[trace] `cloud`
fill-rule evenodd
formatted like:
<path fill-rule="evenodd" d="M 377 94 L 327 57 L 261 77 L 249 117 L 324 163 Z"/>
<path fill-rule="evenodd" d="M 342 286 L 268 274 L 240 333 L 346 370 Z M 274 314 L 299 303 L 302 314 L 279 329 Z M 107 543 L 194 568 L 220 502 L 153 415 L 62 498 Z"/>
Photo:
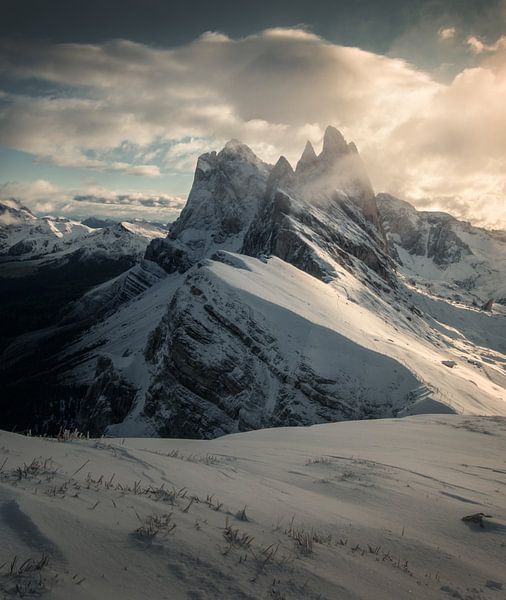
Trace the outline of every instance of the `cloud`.
<path fill-rule="evenodd" d="M 457 32 L 456 28 L 452 26 L 453 27 L 443 27 L 438 30 L 438 36 L 440 40 L 444 41 L 453 40 L 455 37 Z"/>
<path fill-rule="evenodd" d="M 148 196 L 138 193 L 123 194 L 111 193 L 104 195 L 87 194 L 83 195 L 75 195 L 73 198 L 74 201 L 83 203 L 127 206 L 138 207 L 146 207 L 168 209 L 181 210 L 184 200 L 180 198 L 169 197 L 165 196 Z"/>
<path fill-rule="evenodd" d="M 499 37 L 493 44 L 488 44 L 484 42 L 476 36 L 473 35 L 468 37 L 467 43 L 471 51 L 475 54 L 489 53 L 493 53 L 498 51 L 502 49 L 506 49 L 506 35 Z"/>
<path fill-rule="evenodd" d="M 108 217 L 118 220 L 129 220 L 140 218 L 149 221 L 170 222 L 175 219 L 184 205 L 185 198 L 154 192 L 123 192 L 109 189 L 93 184 L 86 184 L 82 190 L 60 187 L 46 180 L 37 180 L 29 183 L 11 182 L 0 184 L 0 197 L 3 202 L 15 199 L 30 207 L 36 214 L 42 215 L 51 214 L 63 215 L 73 218 L 81 218 L 89 216 Z"/>
<path fill-rule="evenodd" d="M 506 224 L 505 194 L 506 152 L 506 63 L 502 38 L 488 45 L 475 38 L 471 67 L 460 69 L 457 76 L 444 83 L 401 59 L 334 44 L 302 28 L 273 28 L 237 40 L 212 31 L 185 45 L 169 49 L 155 48 L 121 39 L 100 44 L 58 44 L 4 40 L 0 49 L 0 70 L 12 80 L 40 82 L 39 94 L 4 93 L 0 98 L 0 142 L 57 164 L 153 176 L 161 173 L 193 170 L 196 157 L 205 150 L 216 149 L 233 136 L 249 144 L 263 159 L 273 163 L 282 152 L 294 163 L 308 138 L 319 144 L 326 124 L 334 124 L 358 144 L 377 189 L 394 192 L 420 205 L 452 210 L 455 214 L 493 225 Z M 435 28 L 431 22 L 431 43 L 456 52 L 456 39 L 465 55 L 461 30 L 447 24 Z M 478 41 L 484 47 L 477 53 Z M 74 195 L 86 195 L 77 189 Z"/>

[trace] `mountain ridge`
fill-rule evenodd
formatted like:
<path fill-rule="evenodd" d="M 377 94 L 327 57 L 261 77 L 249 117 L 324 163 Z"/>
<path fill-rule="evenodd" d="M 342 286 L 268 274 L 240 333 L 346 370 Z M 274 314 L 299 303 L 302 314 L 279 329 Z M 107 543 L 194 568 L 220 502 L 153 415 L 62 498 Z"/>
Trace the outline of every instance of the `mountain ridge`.
<path fill-rule="evenodd" d="M 437 295 L 425 286 L 432 272 L 409 273 L 401 262 L 403 220 L 396 235 L 382 196 L 375 194 L 357 150 L 331 127 L 319 156 L 306 144 L 301 157 L 310 164 L 294 169 L 282 156 L 274 166 L 265 164 L 246 146 L 233 139 L 222 151 L 203 154 L 197 161 L 193 186 L 186 205 L 166 237 L 150 241 L 141 264 L 127 274 L 97 288 L 68 309 L 68 319 L 89 319 L 82 330 L 51 352 L 46 366 L 32 370 L 28 359 L 16 366 L 16 352 L 10 352 L 14 373 L 24 372 L 50 390 L 29 424 L 47 430 L 74 425 L 95 435 L 163 435 L 205 438 L 253 428 L 295 424 L 302 425 L 346 419 L 397 416 L 431 411 L 505 415 L 506 328 L 503 308 L 497 304 L 488 314 L 472 304 L 476 294 L 464 290 L 456 300 L 453 288 Z M 10 390 L 20 383 L 14 374 Z"/>

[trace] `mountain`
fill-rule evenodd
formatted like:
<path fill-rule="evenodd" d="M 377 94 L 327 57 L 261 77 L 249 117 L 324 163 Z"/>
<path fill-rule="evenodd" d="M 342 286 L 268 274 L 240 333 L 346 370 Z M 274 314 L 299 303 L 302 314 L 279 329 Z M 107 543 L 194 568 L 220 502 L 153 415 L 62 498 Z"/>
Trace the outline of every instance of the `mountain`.
<path fill-rule="evenodd" d="M 193 184 L 187 203 L 180 216 L 171 227 L 167 238 L 154 241 L 148 248 L 145 257 L 158 263 L 169 273 L 186 271 L 203 258 L 211 256 L 216 250 L 241 251 L 245 233 L 258 211 L 259 203 L 263 197 L 271 166 L 264 163 L 245 145 L 235 140 L 230 140 L 220 153 L 213 152 L 202 155 L 198 160 Z"/>
<path fill-rule="evenodd" d="M 165 238 L 151 240 L 143 261 L 125 274 L 92 290 L 68 307 L 49 339 L 36 332 L 12 342 L 2 355 L 7 396 L 16 399 L 3 414 L 6 424 L 46 431 L 69 425 L 94 434 L 171 436 L 205 438 L 262 427 L 309 424 L 348 419 L 383 417 L 429 412 L 506 415 L 506 310 L 499 303 L 486 312 L 473 305 L 471 295 L 460 300 L 428 293 L 425 283 L 403 272 L 400 247 L 386 214 L 384 197 L 375 194 L 355 145 L 347 142 L 336 129 L 328 127 L 320 154 L 308 143 L 295 169 L 282 156 L 274 166 L 264 163 L 246 146 L 233 139 L 220 153 L 210 152 L 199 158 L 187 204 Z M 39 402 L 32 402 L 35 388 Z"/>
<path fill-rule="evenodd" d="M 0 201 L 0 256 L 3 262 L 18 260 L 38 260 L 37 266 L 77 257 L 81 260 L 93 259 L 100 260 L 101 257 L 124 256 L 138 257 L 143 255 L 148 241 L 166 234 L 164 230 L 147 223 L 113 222 L 106 227 L 95 229 L 80 222 L 61 217 L 37 217 L 27 208 L 14 201 Z"/>
<path fill-rule="evenodd" d="M 460 221 L 445 213 L 417 211 L 413 206 L 388 194 L 379 194 L 376 198 L 384 228 L 387 232 L 392 255 L 398 264 L 400 273 L 424 288 L 430 293 L 459 300 L 473 301 L 481 306 L 491 299 L 506 306 L 506 232 L 485 230 L 474 226 L 467 222 Z"/>
<path fill-rule="evenodd" d="M 86 218 L 81 221 L 82 224 L 95 229 L 109 227 L 114 225 L 118 222 L 111 219 L 104 219 L 91 216 Z M 169 227 L 161 222 L 155 222 L 147 221 L 140 219 L 135 219 L 131 222 L 134 224 L 141 225 L 143 224 L 149 227 L 153 227 L 164 230 L 168 231 Z"/>
<path fill-rule="evenodd" d="M 147 245 L 154 237 L 166 235 L 166 231 L 147 223 L 115 223 L 105 228 L 95 229 L 77 221 L 59 217 L 37 217 L 27 208 L 12 200 L 0 201 L 0 312 L 10 318 L 3 318 L 0 334 L 0 349 L 14 337 L 32 330 L 53 325 L 58 318 L 61 310 L 71 301 L 75 300 L 91 288 L 123 273 L 142 259 Z"/>
<path fill-rule="evenodd" d="M 94 229 L 108 227 L 116 223 L 116 221 L 109 219 L 105 219 L 94 217 L 92 216 L 82 220 L 82 224 Z"/>

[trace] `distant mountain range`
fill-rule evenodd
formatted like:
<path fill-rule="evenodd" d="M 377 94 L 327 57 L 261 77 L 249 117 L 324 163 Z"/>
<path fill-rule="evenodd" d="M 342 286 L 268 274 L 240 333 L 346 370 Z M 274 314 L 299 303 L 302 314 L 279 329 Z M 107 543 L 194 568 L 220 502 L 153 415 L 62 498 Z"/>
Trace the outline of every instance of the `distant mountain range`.
<path fill-rule="evenodd" d="M 31 263 L 36 272 L 49 264 L 64 261 L 78 273 L 82 264 L 105 256 L 113 263 L 126 257 L 133 263 L 65 304 L 43 331 L 26 331 L 5 344 L 1 372 L 7 399 L 2 426 L 46 431 L 69 425 L 94 434 L 149 435 L 207 438 L 231 432 L 264 427 L 435 412 L 506 415 L 506 233 L 485 231 L 441 213 L 417 212 L 411 205 L 386 194 L 375 194 L 355 145 L 347 142 L 335 128 L 327 128 L 319 155 L 308 142 L 294 170 L 283 156 L 274 166 L 264 163 L 245 145 L 233 139 L 219 152 L 206 153 L 198 159 L 193 186 L 179 219 L 165 232 L 147 225 L 121 223 L 98 230 L 63 219 L 36 219 L 20 207 L 5 208 L 7 222 L 17 210 L 19 222 L 3 224 L 1 247 L 8 264 Z"/>
<path fill-rule="evenodd" d="M 0 348 L 8 344 L 13 337 L 31 330 L 54 325 L 61 311 L 69 302 L 78 298 L 91 287 L 109 280 L 135 265 L 142 257 L 149 242 L 157 236 L 166 236 L 166 230 L 147 223 L 111 223 L 104 227 L 94 229 L 87 224 L 60 217 L 37 217 L 26 207 L 13 200 L 0 201 L 0 307 L 3 317 L 0 338 Z"/>

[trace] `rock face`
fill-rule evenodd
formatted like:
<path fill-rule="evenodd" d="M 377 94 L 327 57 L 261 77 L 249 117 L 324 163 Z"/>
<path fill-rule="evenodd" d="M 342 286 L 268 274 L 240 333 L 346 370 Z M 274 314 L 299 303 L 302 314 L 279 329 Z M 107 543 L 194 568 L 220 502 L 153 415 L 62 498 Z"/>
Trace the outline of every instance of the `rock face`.
<path fill-rule="evenodd" d="M 373 272 L 363 272 L 364 279 L 376 286 L 375 274 L 394 287 L 395 281 L 386 247 L 372 188 L 355 147 L 347 144 L 341 134 L 330 126 L 326 131 L 321 154 L 317 157 L 309 141 L 294 173 L 284 157 L 280 158 L 270 175 L 265 194 L 256 217 L 251 224 L 245 236 L 242 252 L 250 256 L 274 255 L 325 281 L 333 278 L 333 260 L 355 272 L 356 258 Z"/>
<path fill-rule="evenodd" d="M 167 239 L 153 241 L 147 249 L 146 258 L 159 263 L 168 273 L 177 272 L 184 273 L 201 259 L 219 249 L 238 251 L 251 256 L 274 255 L 327 282 L 333 277 L 333 259 L 351 269 L 355 269 L 357 259 L 371 271 L 366 270 L 362 277 L 377 286 L 376 275 L 392 286 L 395 282 L 372 187 L 354 144 L 347 144 L 342 135 L 333 127 L 327 127 L 321 152 L 318 157 L 309 141 L 294 171 L 283 156 L 273 168 L 260 161 L 250 149 L 236 141 L 229 142 L 221 152 L 203 155 L 198 161 L 193 186 L 186 206 L 173 226 Z"/>
<path fill-rule="evenodd" d="M 218 154 L 214 152 L 202 155 L 198 160 L 193 184 L 187 203 L 180 216 L 171 228 L 169 236 L 163 240 L 156 240 L 148 247 L 145 257 L 158 263 L 169 273 L 176 272 L 183 273 L 202 258 L 219 249 L 238 250 L 242 244 L 244 233 L 257 211 L 260 200 L 264 194 L 270 167 L 255 156 L 249 148 L 233 139 Z"/>
<path fill-rule="evenodd" d="M 323 329 L 312 334 L 321 336 L 329 347 L 341 348 L 340 364 L 335 366 L 333 376 L 329 376 L 324 367 L 311 359 L 311 345 L 307 343 L 307 327 L 300 318 L 286 310 L 273 313 L 268 303 L 241 293 L 237 288 L 226 285 L 213 269 L 202 267 L 189 274 L 174 296 L 162 321 L 150 336 L 145 351 L 145 357 L 156 375 L 146 395 L 143 415 L 153 422 L 161 435 L 206 438 L 234 432 L 273 426 L 302 425 L 309 423 L 392 415 L 404 396 L 418 382 L 407 369 L 374 352 L 368 351 Z M 227 257 L 214 256 L 233 268 L 248 271 L 248 263 L 228 262 Z M 382 373 L 380 380 L 356 370 L 360 364 L 367 365 L 369 374 Z M 292 333 L 287 340 L 283 332 Z M 390 391 L 382 394 L 384 387 Z"/>
<path fill-rule="evenodd" d="M 506 282 L 504 278 L 506 263 L 506 243 L 503 232 L 488 231 L 459 220 L 445 213 L 417 211 L 413 206 L 388 194 L 378 194 L 376 200 L 381 216 L 382 224 L 388 238 L 390 252 L 406 275 L 420 282 L 424 281 L 436 292 L 446 296 L 454 294 L 466 296 L 480 305 L 486 302 L 490 297 L 498 298 L 500 303 L 506 303 Z"/>
<path fill-rule="evenodd" d="M 86 319 L 102 317 L 114 311 L 119 307 L 145 292 L 168 275 L 158 264 L 142 259 L 139 263 L 112 280 L 85 293 L 82 297 L 68 305 L 62 315 L 60 324 L 70 323 Z"/>
<path fill-rule="evenodd" d="M 442 268 L 449 265 L 460 261 L 462 257 L 472 255 L 470 247 L 459 237 L 453 227 L 459 223 L 456 219 L 447 214 L 441 213 L 420 213 L 412 206 L 387 194 L 379 194 L 377 199 L 381 209 L 382 221 L 391 237 L 398 236 L 399 245 L 412 255 L 426 257 Z M 392 239 L 395 244 L 396 239 Z"/>
<path fill-rule="evenodd" d="M 76 422 L 80 424 L 81 431 L 85 431 L 94 437 L 99 436 L 111 425 L 122 422 L 131 410 L 136 391 L 133 386 L 123 379 L 114 368 L 112 360 L 104 356 L 98 356 L 94 381 L 88 388 L 85 396 L 80 404 L 76 417 Z"/>

